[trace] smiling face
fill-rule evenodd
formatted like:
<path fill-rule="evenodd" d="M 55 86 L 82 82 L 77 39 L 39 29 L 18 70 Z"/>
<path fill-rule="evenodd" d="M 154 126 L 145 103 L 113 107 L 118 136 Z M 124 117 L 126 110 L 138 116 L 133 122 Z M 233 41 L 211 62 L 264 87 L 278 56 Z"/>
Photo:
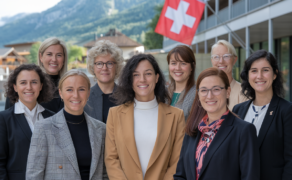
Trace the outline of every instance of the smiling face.
<path fill-rule="evenodd" d="M 81 115 L 83 112 L 84 106 L 86 105 L 90 92 L 90 88 L 88 87 L 88 83 L 86 79 L 83 77 L 79 75 L 73 75 L 75 76 L 70 76 L 64 80 L 61 89 L 59 89 L 59 93 L 64 102 L 64 107 L 65 111 L 71 114 L 76 115 Z"/>
<path fill-rule="evenodd" d="M 214 87 L 223 87 L 220 94 L 218 95 L 214 95 L 210 90 L 206 96 L 201 96 L 199 92 L 199 99 L 203 108 L 207 111 L 208 115 L 210 116 L 211 114 L 218 117 L 225 113 L 225 112 L 227 109 L 227 98 L 229 98 L 231 90 L 230 87 L 226 90 L 225 87 L 225 85 L 221 78 L 217 76 L 208 76 L 202 80 L 199 86 L 199 89 L 204 88 L 208 89 L 212 89 Z"/>
<path fill-rule="evenodd" d="M 40 52 L 39 56 L 44 68 L 45 69 L 47 74 L 52 75 L 58 75 L 63 66 L 64 62 L 64 53 L 63 48 L 61 45 L 57 44 L 58 45 L 52 45 L 47 48 L 42 55 Z"/>
<path fill-rule="evenodd" d="M 253 89 L 254 89 L 256 94 L 258 93 L 263 94 L 267 93 L 268 94 L 272 94 L 273 92 L 272 84 L 273 82 L 276 78 L 276 74 L 274 74 L 273 70 L 270 64 L 265 58 L 261 58 L 252 63 L 252 64 L 248 73 L 248 79 L 249 83 Z"/>
<path fill-rule="evenodd" d="M 178 55 L 180 61 L 178 61 L 175 59 L 175 55 L 174 53 L 170 56 L 169 67 L 169 72 L 171 76 L 174 80 L 175 82 L 180 83 L 187 83 L 188 80 L 190 76 L 192 70 L 191 65 L 191 64 L 184 61 L 183 60 L 179 54 Z"/>
<path fill-rule="evenodd" d="M 116 64 L 114 64 L 112 68 L 108 68 L 105 63 L 102 68 L 98 69 L 96 65 L 94 65 L 94 72 L 95 76 L 97 79 L 98 83 L 107 84 L 115 83 L 114 82 L 114 81 L 116 73 Z M 112 55 L 108 54 L 104 56 L 100 56 L 96 57 L 94 63 L 103 62 L 103 63 L 112 62 L 117 62 L 110 56 Z"/>
<path fill-rule="evenodd" d="M 16 84 L 14 86 L 14 91 L 18 93 L 19 99 L 23 104 L 31 110 L 34 108 L 37 102 L 37 99 L 42 89 L 42 83 L 41 83 L 39 75 L 33 70 L 30 71 L 26 70 L 22 70 L 18 75 L 16 80 Z"/>
<path fill-rule="evenodd" d="M 211 58 L 212 66 L 222 70 L 229 76 L 231 77 L 232 75 L 232 69 L 235 64 L 237 60 L 237 57 L 233 56 L 230 57 L 230 60 L 226 61 L 221 57 L 228 54 L 229 55 L 232 53 L 228 52 L 228 48 L 223 45 L 220 44 L 213 48 L 212 52 L 212 56 L 217 55 L 221 56 L 220 57 L 219 61 L 216 61 L 212 59 Z"/>
<path fill-rule="evenodd" d="M 133 89 L 135 93 L 135 97 L 138 101 L 147 102 L 153 100 L 155 96 L 154 91 L 157 81 L 158 83 L 159 74 L 156 75 L 153 67 L 148 60 L 144 60 L 140 62 L 137 67 L 133 73 Z"/>

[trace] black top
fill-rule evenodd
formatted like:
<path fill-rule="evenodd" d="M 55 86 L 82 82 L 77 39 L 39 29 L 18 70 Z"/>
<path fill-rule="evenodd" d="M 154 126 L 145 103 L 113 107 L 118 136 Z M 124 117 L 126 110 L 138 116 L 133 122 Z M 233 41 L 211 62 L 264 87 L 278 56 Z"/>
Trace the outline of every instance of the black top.
<path fill-rule="evenodd" d="M 51 101 L 44 103 L 44 102 L 39 104 L 44 107 L 44 108 L 49 110 L 55 113 L 59 112 L 62 108 L 63 110 L 64 104 L 62 100 L 61 102 L 61 98 L 58 91 L 59 76 L 60 75 L 49 75 L 49 76 L 54 84 L 55 86 L 54 93 L 54 97 Z M 5 106 L 5 110 L 13 106 L 15 104 L 11 103 L 11 102 L 9 98 L 6 98 Z"/>
<path fill-rule="evenodd" d="M 110 106 L 111 107 L 116 106 L 116 104 L 112 101 L 114 100 L 110 97 L 112 94 L 112 93 L 110 94 L 103 94 L 103 122 L 106 123 L 107 121 L 108 114 Z"/>
<path fill-rule="evenodd" d="M 14 114 L 15 105 L 14 105 L 8 109 L 4 111 L 0 112 L 0 180 L 25 180 L 25 176 L 28 156 L 32 134 L 32 132 L 26 119 L 24 114 Z M 47 109 L 41 113 L 43 118 L 47 118 L 55 114 Z"/>
<path fill-rule="evenodd" d="M 73 115 L 68 113 L 64 110 L 65 119 L 66 119 L 69 130 L 71 135 L 75 150 L 79 168 L 80 173 L 81 177 L 82 180 L 89 180 L 91 163 L 92 155 L 91 146 L 89 136 L 88 127 L 85 118 L 84 114 L 80 115 Z M 72 124 L 75 123 L 77 124 Z"/>

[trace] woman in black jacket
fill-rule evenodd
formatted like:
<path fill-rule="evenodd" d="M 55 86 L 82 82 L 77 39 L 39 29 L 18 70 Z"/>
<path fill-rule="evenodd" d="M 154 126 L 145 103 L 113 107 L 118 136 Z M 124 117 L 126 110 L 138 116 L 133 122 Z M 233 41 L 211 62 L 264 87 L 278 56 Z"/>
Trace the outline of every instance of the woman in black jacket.
<path fill-rule="evenodd" d="M 61 100 L 58 90 L 58 84 L 59 80 L 67 70 L 67 51 L 65 43 L 61 40 L 55 37 L 51 37 L 43 41 L 43 42 L 40 46 L 38 53 L 39 56 L 38 63 L 41 68 L 45 73 L 49 75 L 51 81 L 54 85 L 55 86 L 50 89 L 54 94 L 54 98 L 49 102 L 43 103 L 41 104 L 43 107 L 56 113 L 64 107 L 64 103 Z M 5 109 L 7 109 L 14 105 L 8 97 L 6 100 L 5 107 Z"/>
<path fill-rule="evenodd" d="M 272 54 L 264 50 L 259 50 L 251 55 L 246 61 L 241 75 L 242 83 L 242 93 L 251 100 L 237 105 L 233 108 L 233 112 L 237 114 L 246 121 L 254 124 L 257 130 L 258 141 L 260 154 L 260 174 L 261 180 L 292 180 L 292 103 L 283 99 L 284 92 L 282 76 L 275 58 Z"/>
<path fill-rule="evenodd" d="M 13 106 L 4 111 L 0 112 L 0 180 L 25 180 L 25 176 L 27 161 L 31 138 L 34 129 L 34 125 L 36 121 L 47 118 L 53 115 L 54 113 L 42 107 L 39 103 L 50 101 L 53 96 L 53 92 L 49 91 L 52 89 L 52 85 L 48 76 L 37 66 L 33 64 L 25 64 L 27 65 L 22 65 L 15 69 L 9 76 L 6 88 L 6 94 L 13 104 Z"/>

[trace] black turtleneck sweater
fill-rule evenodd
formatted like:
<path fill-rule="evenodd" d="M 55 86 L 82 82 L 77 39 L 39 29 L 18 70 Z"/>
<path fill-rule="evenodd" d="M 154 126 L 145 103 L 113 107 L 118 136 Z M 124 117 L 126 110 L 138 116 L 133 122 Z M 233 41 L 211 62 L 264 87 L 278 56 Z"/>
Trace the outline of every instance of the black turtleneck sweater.
<path fill-rule="evenodd" d="M 78 163 L 79 169 L 81 175 L 81 179 L 84 180 L 89 180 L 91 163 L 92 155 L 91 145 L 90 142 L 88 128 L 85 118 L 84 114 L 80 115 L 73 115 L 68 113 L 64 110 L 65 119 L 66 119 L 69 130 L 71 135 L 75 150 Z"/>

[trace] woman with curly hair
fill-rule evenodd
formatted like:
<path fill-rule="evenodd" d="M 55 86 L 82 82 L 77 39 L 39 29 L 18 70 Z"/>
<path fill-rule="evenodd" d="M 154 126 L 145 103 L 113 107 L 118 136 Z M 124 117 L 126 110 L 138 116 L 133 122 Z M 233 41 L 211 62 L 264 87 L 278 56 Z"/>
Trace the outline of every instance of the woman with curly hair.
<path fill-rule="evenodd" d="M 52 86 L 49 78 L 37 65 L 31 64 L 25 64 L 16 68 L 9 76 L 6 88 L 6 95 L 11 100 L 14 105 L 6 110 L 1 112 L 0 113 L 0 179 L 11 180 L 25 180 L 25 176 L 27 161 L 31 138 L 34 131 L 35 122 L 52 116 L 54 113 L 42 107 L 39 103 L 48 102 L 53 98 Z"/>
<path fill-rule="evenodd" d="M 242 73 L 241 71 L 242 87 L 242 93 L 251 100 L 237 105 L 233 108 L 233 112 L 237 114 L 246 121 L 252 123 L 256 127 L 258 139 L 260 156 L 260 180 L 281 180 L 292 179 L 292 103 L 287 101 L 282 98 L 284 96 L 283 79 L 276 60 L 272 54 L 264 50 L 259 50 L 252 54 L 246 61 Z"/>
<path fill-rule="evenodd" d="M 162 73 L 155 59 L 152 55 L 140 54 L 132 57 L 125 66 L 121 74 L 117 90 L 114 94 L 114 98 L 117 100 L 117 104 L 121 105 L 110 109 L 107 122 L 106 131 L 105 163 L 110 180 L 125 180 L 129 179 L 142 180 L 152 180 L 173 179 L 180 152 L 184 134 L 184 127 L 185 123 L 183 111 L 179 109 L 166 104 L 166 99 L 170 100 L 168 93 L 165 87 L 165 81 Z"/>
<path fill-rule="evenodd" d="M 111 107 L 116 106 L 112 98 L 110 97 L 116 89 L 115 79 L 118 77 L 123 61 L 122 52 L 117 46 L 117 45 L 107 40 L 101 40 L 96 43 L 95 46 L 90 49 L 88 53 L 87 66 L 88 71 L 96 78 L 97 82 L 91 89 L 90 96 L 86 106 L 84 110 L 92 117 L 105 123 L 106 123 L 109 109 Z"/>
<path fill-rule="evenodd" d="M 50 89 L 54 94 L 53 98 L 51 101 L 44 103 L 44 102 L 41 104 L 43 107 L 56 113 L 64 107 L 64 103 L 62 102 L 57 88 L 59 80 L 67 70 L 67 60 L 68 58 L 67 53 L 67 49 L 65 44 L 66 43 L 61 40 L 55 37 L 51 37 L 43 41 L 39 48 L 38 53 L 38 64 L 43 71 L 44 72 L 49 75 L 51 82 L 55 85 Z M 12 101 L 7 97 L 5 105 L 5 109 L 7 109 L 13 105 Z"/>

